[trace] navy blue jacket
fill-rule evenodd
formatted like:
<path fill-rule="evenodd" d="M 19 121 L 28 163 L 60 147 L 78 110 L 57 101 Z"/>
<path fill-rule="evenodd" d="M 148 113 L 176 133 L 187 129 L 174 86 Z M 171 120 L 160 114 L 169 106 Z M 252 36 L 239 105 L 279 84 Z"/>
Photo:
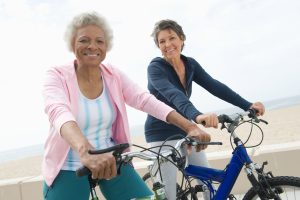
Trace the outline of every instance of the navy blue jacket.
<path fill-rule="evenodd" d="M 148 88 L 151 94 L 152 94 L 158 99 L 162 101 L 174 109 L 189 120 L 194 120 L 201 112 L 196 109 L 189 99 L 190 99 L 192 91 L 192 85 L 193 81 L 215 96 L 244 110 L 248 110 L 252 104 L 244 99 L 224 84 L 213 78 L 205 71 L 195 59 L 181 55 L 181 59 L 183 60 L 185 66 L 186 82 L 186 90 L 183 86 L 180 81 L 178 76 L 172 66 L 165 60 L 159 57 L 153 59 L 148 66 Z M 147 142 L 163 141 L 167 138 L 175 134 L 186 135 L 186 133 L 182 130 L 173 125 L 164 122 L 149 115 L 148 114 L 145 124 L 145 134 Z M 172 138 L 177 139 L 180 137 Z"/>

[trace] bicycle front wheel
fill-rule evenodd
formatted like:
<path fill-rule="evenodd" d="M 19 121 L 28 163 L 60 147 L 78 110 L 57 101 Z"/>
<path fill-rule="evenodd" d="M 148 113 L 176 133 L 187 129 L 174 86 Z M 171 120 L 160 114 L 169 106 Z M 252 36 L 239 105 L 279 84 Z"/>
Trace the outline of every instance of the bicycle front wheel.
<path fill-rule="evenodd" d="M 268 179 L 268 182 L 272 189 L 275 193 L 277 196 L 271 199 L 280 200 L 287 200 L 300 199 L 300 177 L 282 176 L 272 178 Z M 243 199 L 244 200 L 251 200 L 260 199 L 255 188 L 252 187 L 245 195 Z M 268 199 L 270 198 L 266 198 L 264 199 Z"/>

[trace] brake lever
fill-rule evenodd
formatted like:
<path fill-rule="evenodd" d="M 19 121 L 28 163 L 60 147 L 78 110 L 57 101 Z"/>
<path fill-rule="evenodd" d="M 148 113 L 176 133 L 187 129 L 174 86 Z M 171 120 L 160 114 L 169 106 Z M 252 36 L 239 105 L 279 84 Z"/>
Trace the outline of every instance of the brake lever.
<path fill-rule="evenodd" d="M 186 144 L 194 146 L 201 145 L 222 145 L 222 142 L 202 142 L 194 138 L 188 137 L 186 137 Z"/>
<path fill-rule="evenodd" d="M 113 153 L 114 158 L 115 157 L 117 168 L 117 175 L 120 175 L 121 171 L 119 170 L 121 170 L 122 162 L 122 158 L 121 153 L 123 153 L 117 150 L 116 149 Z"/>
<path fill-rule="evenodd" d="M 262 119 L 258 119 L 256 115 L 258 112 L 258 111 L 252 108 L 253 109 L 249 109 L 250 114 L 249 112 L 248 117 L 254 119 L 254 122 L 257 123 L 262 122 L 266 124 L 268 124 L 268 122 Z"/>
<path fill-rule="evenodd" d="M 222 131 L 225 127 L 226 129 L 225 122 L 222 122 L 221 124 L 221 128 L 220 128 Z"/>
<path fill-rule="evenodd" d="M 112 153 L 116 160 L 117 168 L 117 174 L 120 175 L 121 173 L 121 167 L 123 162 L 122 159 L 122 155 L 123 151 L 129 147 L 129 144 L 127 143 L 122 143 L 124 144 L 119 144 L 119 147 L 121 147 L 113 151 L 113 153 Z"/>
<path fill-rule="evenodd" d="M 268 124 L 268 122 L 262 119 L 259 119 L 260 121 L 266 124 Z"/>

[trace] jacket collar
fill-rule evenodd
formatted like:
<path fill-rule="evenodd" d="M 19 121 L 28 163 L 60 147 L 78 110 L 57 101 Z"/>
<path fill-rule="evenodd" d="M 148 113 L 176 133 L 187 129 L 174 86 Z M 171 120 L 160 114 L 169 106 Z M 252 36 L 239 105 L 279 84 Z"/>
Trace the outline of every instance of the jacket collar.
<path fill-rule="evenodd" d="M 64 65 L 59 67 L 59 70 L 63 73 L 69 78 L 76 76 L 75 67 L 76 58 L 75 60 Z M 111 68 L 107 66 L 110 66 L 109 65 L 105 65 L 101 63 L 99 66 L 103 72 L 107 75 L 111 76 L 113 73 Z"/>

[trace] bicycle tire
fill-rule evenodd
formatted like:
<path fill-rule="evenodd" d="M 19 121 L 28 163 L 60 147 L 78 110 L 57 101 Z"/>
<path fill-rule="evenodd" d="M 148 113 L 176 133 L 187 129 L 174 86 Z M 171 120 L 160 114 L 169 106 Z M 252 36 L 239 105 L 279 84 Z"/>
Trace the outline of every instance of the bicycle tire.
<path fill-rule="evenodd" d="M 183 191 L 178 183 L 176 183 L 176 196 L 182 196 L 180 197 L 181 198 L 177 197 L 177 200 L 189 200 L 188 196 L 190 195 L 190 191 Z M 152 185 L 148 185 L 151 183 L 150 182 L 153 184 L 151 180 L 151 176 L 149 172 L 147 172 L 142 178 L 144 182 L 145 182 L 148 186 L 152 191 Z M 197 200 L 197 197 L 193 197 L 193 198 Z M 184 196 L 183 194 L 184 192 Z"/>
<path fill-rule="evenodd" d="M 299 200 L 300 194 L 300 179 L 299 177 L 285 176 L 277 176 L 279 177 L 275 177 L 268 179 L 268 182 L 272 188 L 278 188 L 277 191 L 280 190 L 281 193 L 279 194 L 280 198 L 278 199 L 297 199 L 297 195 Z M 245 195 L 243 199 L 244 200 L 251 200 L 260 199 L 258 196 L 257 192 L 255 191 L 254 187 L 253 187 L 249 189 L 249 190 Z"/>

